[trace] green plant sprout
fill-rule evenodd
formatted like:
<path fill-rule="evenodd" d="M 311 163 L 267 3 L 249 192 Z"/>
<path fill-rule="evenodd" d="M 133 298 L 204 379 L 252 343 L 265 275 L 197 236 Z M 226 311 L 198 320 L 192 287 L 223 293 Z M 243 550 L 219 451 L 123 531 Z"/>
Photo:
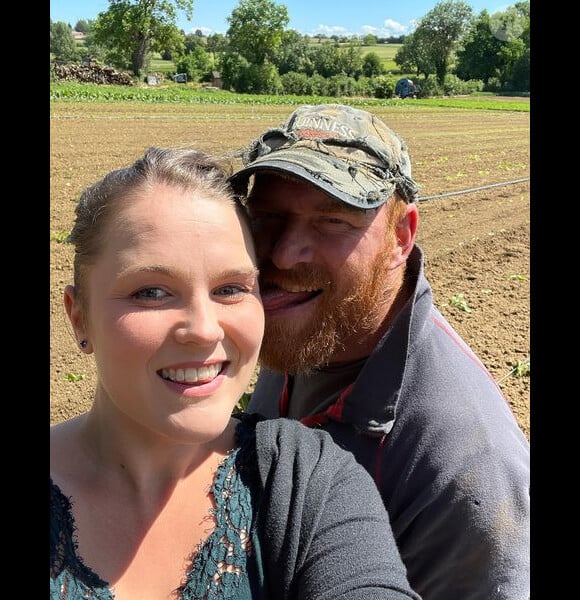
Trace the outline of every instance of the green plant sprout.
<path fill-rule="evenodd" d="M 81 373 L 70 373 L 70 372 L 65 374 L 64 378 L 68 381 L 72 382 L 76 382 L 80 381 L 84 379 L 85 375 Z"/>
<path fill-rule="evenodd" d="M 524 377 L 530 375 L 530 360 L 529 358 L 523 361 L 519 360 L 518 359 L 514 365 L 514 375 L 517 377 Z"/>
<path fill-rule="evenodd" d="M 465 312 L 472 312 L 465 299 L 462 293 L 458 293 L 453 296 L 449 299 L 449 304 L 454 307 L 458 308 Z"/>
<path fill-rule="evenodd" d="M 61 243 L 65 242 L 69 234 L 70 233 L 66 230 L 61 230 L 61 231 L 54 233 L 50 236 L 51 241 L 56 241 L 57 243 Z"/>

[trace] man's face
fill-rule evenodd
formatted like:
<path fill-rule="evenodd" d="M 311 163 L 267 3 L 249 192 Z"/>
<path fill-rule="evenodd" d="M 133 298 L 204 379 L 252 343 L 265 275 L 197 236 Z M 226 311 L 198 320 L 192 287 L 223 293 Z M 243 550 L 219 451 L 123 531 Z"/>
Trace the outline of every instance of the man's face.
<path fill-rule="evenodd" d="M 394 295 L 389 276 L 389 265 L 393 241 L 388 233 L 386 205 L 372 210 L 355 209 L 333 199 L 320 190 L 304 182 L 272 176 L 259 175 L 252 191 L 249 204 L 259 263 L 261 292 L 266 315 L 266 330 L 261 355 L 262 364 L 276 370 L 293 373 L 306 371 L 327 364 L 356 359 L 367 355 L 376 341 L 373 337 L 383 322 Z"/>

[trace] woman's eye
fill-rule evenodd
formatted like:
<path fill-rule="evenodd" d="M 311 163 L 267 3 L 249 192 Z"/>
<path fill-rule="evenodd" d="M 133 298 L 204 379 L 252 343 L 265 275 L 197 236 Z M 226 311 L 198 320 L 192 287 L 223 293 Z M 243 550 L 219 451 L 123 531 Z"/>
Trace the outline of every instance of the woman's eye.
<path fill-rule="evenodd" d="M 238 285 L 225 285 L 215 290 L 214 293 L 219 296 L 232 297 L 238 294 L 242 294 L 247 292 L 248 290 L 246 287 Z"/>
<path fill-rule="evenodd" d="M 169 295 L 166 291 L 160 288 L 156 287 L 150 287 L 141 289 L 131 295 L 136 299 L 143 300 L 161 300 L 165 298 Z"/>

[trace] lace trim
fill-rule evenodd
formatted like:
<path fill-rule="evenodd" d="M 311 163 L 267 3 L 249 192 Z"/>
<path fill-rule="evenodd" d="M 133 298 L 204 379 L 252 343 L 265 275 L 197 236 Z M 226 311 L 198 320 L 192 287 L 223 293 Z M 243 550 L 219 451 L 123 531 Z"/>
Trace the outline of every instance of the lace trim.
<path fill-rule="evenodd" d="M 243 583 L 248 586 L 248 576 L 247 561 L 252 554 L 251 534 L 253 513 L 251 490 L 245 475 L 249 467 L 254 470 L 257 463 L 255 453 L 255 429 L 247 426 L 242 420 L 236 429 L 237 447 L 218 467 L 212 489 L 217 507 L 212 512 L 216 522 L 216 526 L 212 534 L 198 547 L 185 583 L 178 591 L 182 600 L 210 600 L 216 598 L 230 599 L 237 598 L 240 587 Z"/>
<path fill-rule="evenodd" d="M 71 500 L 63 494 L 59 487 L 51 481 L 50 486 L 51 517 L 50 522 L 50 554 L 51 558 L 50 571 L 50 598 L 57 600 L 78 598 L 100 600 L 113 600 L 107 583 L 82 562 L 78 555 L 78 543 L 76 537 L 76 528 L 72 514 Z"/>
<path fill-rule="evenodd" d="M 237 597 L 241 587 L 249 588 L 248 575 L 248 558 L 253 555 L 251 536 L 253 517 L 251 488 L 256 479 L 255 429 L 252 419 L 242 418 L 236 430 L 237 448 L 225 457 L 218 467 L 211 490 L 217 507 L 211 511 L 216 523 L 214 531 L 195 549 L 184 584 L 174 592 L 182 600 L 196 600 L 233 599 Z M 75 537 L 75 528 L 70 499 L 63 495 L 60 489 L 51 480 L 51 530 L 50 534 L 51 566 L 51 599 L 66 600 L 88 599 L 95 600 L 115 600 L 107 583 L 83 563 L 77 553 L 78 547 Z"/>

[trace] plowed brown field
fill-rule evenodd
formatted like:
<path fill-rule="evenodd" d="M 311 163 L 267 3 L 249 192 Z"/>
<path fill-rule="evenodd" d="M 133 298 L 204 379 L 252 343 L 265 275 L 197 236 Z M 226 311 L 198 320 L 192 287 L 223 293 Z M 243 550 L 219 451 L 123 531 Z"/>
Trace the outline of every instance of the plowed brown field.
<path fill-rule="evenodd" d="M 51 423 L 79 414 L 89 406 L 96 377 L 92 360 L 77 349 L 62 304 L 62 290 L 72 279 L 72 247 L 53 238 L 71 228 L 76 200 L 82 189 L 110 170 L 134 161 L 148 146 L 190 145 L 220 155 L 239 148 L 267 128 L 280 124 L 293 109 L 286 106 L 259 107 L 234 105 L 106 104 L 55 102 L 51 104 L 51 243 Z M 529 360 L 530 192 L 528 181 L 457 195 L 431 199 L 420 203 L 419 243 L 426 253 L 426 270 L 438 307 L 475 351 L 501 387 L 523 431 L 530 437 L 529 375 L 519 376 L 513 370 L 516 364 Z M 413 176 L 420 183 L 423 197 L 529 178 L 529 113 L 413 107 L 371 108 L 407 141 L 413 163 Z M 471 312 L 467 312 L 448 302 L 461 293 Z"/>

